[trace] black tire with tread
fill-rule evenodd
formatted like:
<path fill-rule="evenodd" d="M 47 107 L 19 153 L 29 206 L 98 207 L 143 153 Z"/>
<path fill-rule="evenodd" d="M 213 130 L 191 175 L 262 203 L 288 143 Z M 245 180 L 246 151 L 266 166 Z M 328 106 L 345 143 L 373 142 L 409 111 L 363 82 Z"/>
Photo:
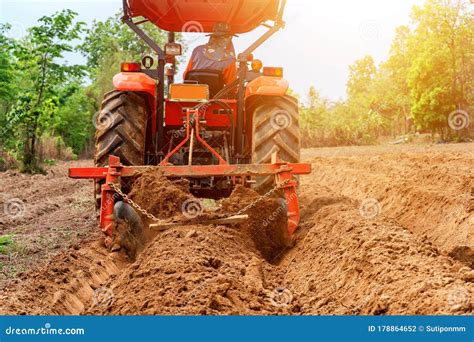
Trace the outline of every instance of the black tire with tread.
<path fill-rule="evenodd" d="M 95 162 L 96 166 L 104 166 L 108 164 L 108 159 L 109 155 L 114 155 L 120 157 L 122 164 L 130 166 L 144 164 L 145 154 L 146 127 L 148 110 L 146 100 L 144 96 L 136 93 L 130 92 L 111 91 L 105 95 L 97 120 L 98 122 L 96 134 L 96 147 Z"/>
<path fill-rule="evenodd" d="M 278 152 L 280 159 L 292 163 L 296 163 L 300 162 L 300 134 L 299 123 L 298 100 L 290 96 L 284 96 L 282 97 L 257 97 L 246 109 L 252 113 L 252 142 L 251 153 L 252 163 L 257 164 L 266 164 L 271 162 L 271 157 L 274 152 Z M 257 177 L 254 188 L 262 195 L 274 187 L 274 180 L 272 175 L 267 177 Z M 288 118 L 287 122 L 281 127 L 275 123 L 275 117 L 280 116 Z"/>
<path fill-rule="evenodd" d="M 149 110 L 145 96 L 138 93 L 117 91 L 115 90 L 105 94 L 97 120 L 95 139 L 95 167 L 102 167 L 108 165 L 109 155 L 114 155 L 120 158 L 122 164 L 129 166 L 135 166 L 144 165 L 145 159 L 147 121 Z M 100 210 L 100 192 L 101 182 L 95 182 L 96 208 Z"/>

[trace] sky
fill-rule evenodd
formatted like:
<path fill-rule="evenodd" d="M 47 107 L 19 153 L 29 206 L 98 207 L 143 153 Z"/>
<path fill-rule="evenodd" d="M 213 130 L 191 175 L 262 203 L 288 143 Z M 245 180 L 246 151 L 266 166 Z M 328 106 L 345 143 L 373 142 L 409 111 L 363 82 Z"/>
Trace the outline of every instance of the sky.
<path fill-rule="evenodd" d="M 255 57 L 262 60 L 265 66 L 283 66 L 285 71 L 285 76 L 290 82 L 290 87 L 304 98 L 310 86 L 314 86 L 324 96 L 334 100 L 343 99 L 346 95 L 346 85 L 349 65 L 368 54 L 373 56 L 378 63 L 387 58 L 396 27 L 408 24 L 411 10 L 414 5 L 423 5 L 423 0 L 288 0 L 285 16 L 286 28 L 275 35 L 254 53 Z M 25 34 L 27 28 L 35 24 L 38 18 L 69 7 L 79 14 L 78 19 L 89 24 L 94 20 L 103 20 L 117 12 L 121 7 L 122 0 L 0 0 L 0 22 L 12 24 L 11 36 L 17 37 Z M 265 30 L 259 29 L 253 32 L 245 34 L 235 39 L 234 43 L 237 51 L 242 51 Z M 192 52 L 192 47 L 206 42 L 206 37 L 198 34 L 186 36 L 191 45 L 188 53 Z M 71 54 L 66 57 L 71 64 L 85 62 L 79 54 Z"/>

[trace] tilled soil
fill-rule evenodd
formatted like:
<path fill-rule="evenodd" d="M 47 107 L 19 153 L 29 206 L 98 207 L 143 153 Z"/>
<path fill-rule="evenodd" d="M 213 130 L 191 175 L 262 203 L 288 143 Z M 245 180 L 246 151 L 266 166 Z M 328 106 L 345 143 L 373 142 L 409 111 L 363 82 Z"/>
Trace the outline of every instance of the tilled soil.
<path fill-rule="evenodd" d="M 312 176 L 312 181 L 316 184 L 330 188 L 343 195 L 359 201 L 362 211 L 376 209 L 376 215 L 395 220 L 401 225 L 420 236 L 425 236 L 442 250 L 466 262 L 474 268 L 474 254 L 471 250 L 474 246 L 474 144 L 461 144 L 457 145 L 425 146 L 392 146 L 388 148 L 349 148 L 335 149 L 332 154 L 330 149 L 306 150 L 308 158 L 313 164 L 315 171 Z M 376 200 L 376 206 L 371 204 Z"/>
<path fill-rule="evenodd" d="M 15 242 L 7 255 L 0 254 L 0 290 L 11 280 L 18 278 L 19 274 L 46 264 L 48 260 L 73 244 L 88 238 L 100 239 L 100 235 L 96 226 L 96 216 L 94 206 L 92 181 L 86 180 L 72 180 L 67 177 L 67 170 L 69 166 L 82 167 L 89 167 L 93 165 L 93 161 L 80 161 L 68 163 L 62 162 L 48 169 L 48 175 L 25 175 L 13 170 L 0 173 L 0 235 L 12 235 Z"/>
<path fill-rule="evenodd" d="M 98 239 L 73 244 L 41 266 L 23 274 L 0 293 L 0 314 L 56 314 L 143 315 L 234 314 L 251 315 L 284 314 L 306 315 L 313 314 L 473 314 L 474 272 L 472 268 L 473 229 L 472 186 L 473 144 L 426 147 L 412 146 L 305 150 L 306 159 L 313 163 L 314 170 L 311 176 L 301 177 L 302 222 L 294 242 L 290 245 L 285 235 L 271 240 L 272 230 L 278 231 L 281 210 L 277 202 L 270 200 L 260 201 L 250 189 L 238 189 L 231 199 L 224 201 L 221 211 L 232 213 L 251 203 L 258 202 L 249 212 L 250 223 L 231 227 L 188 225 L 153 234 L 143 251 L 133 262 L 122 253 L 107 253 Z M 188 199 L 185 193 L 171 200 L 163 192 L 166 203 L 154 198 L 158 195 L 133 198 L 146 206 L 165 213 L 164 205 L 174 203 L 167 212 L 179 215 L 183 200 Z M 64 180 L 70 186 L 76 186 L 76 181 Z M 52 177 L 56 183 L 60 177 Z"/>

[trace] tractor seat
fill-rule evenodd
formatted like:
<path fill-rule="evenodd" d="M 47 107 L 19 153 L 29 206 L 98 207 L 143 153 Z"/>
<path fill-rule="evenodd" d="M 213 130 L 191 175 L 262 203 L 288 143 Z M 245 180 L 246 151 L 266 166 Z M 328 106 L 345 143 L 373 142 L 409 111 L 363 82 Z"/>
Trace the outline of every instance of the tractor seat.
<path fill-rule="evenodd" d="M 185 79 L 185 83 L 190 83 L 207 84 L 209 87 L 209 94 L 211 99 L 225 87 L 225 84 L 223 78 L 222 72 L 217 70 L 207 69 L 195 69 L 197 70 L 192 70 L 188 72 Z"/>

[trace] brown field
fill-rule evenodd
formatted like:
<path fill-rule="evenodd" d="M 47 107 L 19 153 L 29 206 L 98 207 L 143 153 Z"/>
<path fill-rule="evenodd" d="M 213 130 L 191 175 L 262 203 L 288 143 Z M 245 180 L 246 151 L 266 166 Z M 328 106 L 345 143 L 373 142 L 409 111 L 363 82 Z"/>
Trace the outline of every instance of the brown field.
<path fill-rule="evenodd" d="M 250 223 L 235 227 L 222 227 L 198 225 L 179 227 L 154 235 L 134 262 L 121 253 L 110 253 L 104 248 L 96 226 L 91 182 L 67 179 L 67 167 L 91 165 L 91 161 L 60 163 L 49 170 L 48 175 L 25 176 L 12 171 L 0 174 L 1 203 L 4 207 L 14 199 L 22 201 L 21 214 L 15 217 L 0 211 L 0 235 L 13 234 L 15 242 L 7 255 L 0 255 L 0 314 L 95 314 L 144 315 L 167 314 L 173 315 L 216 314 L 264 315 L 281 314 L 304 315 L 387 314 L 473 314 L 474 307 L 474 144 L 453 145 L 418 145 L 309 149 L 303 151 L 303 160 L 313 163 L 313 175 L 301 177 L 300 196 L 303 219 L 292 247 L 282 249 L 279 243 L 265 238 L 275 222 L 267 219 L 279 208 L 262 202 L 250 215 Z M 223 205 L 233 211 L 253 199 L 251 191 L 241 191 Z M 180 208 L 180 203 L 168 200 L 151 204 L 171 205 L 170 210 Z M 149 199 L 160 195 L 150 188 Z M 260 230 L 264 219 L 271 223 Z"/>

